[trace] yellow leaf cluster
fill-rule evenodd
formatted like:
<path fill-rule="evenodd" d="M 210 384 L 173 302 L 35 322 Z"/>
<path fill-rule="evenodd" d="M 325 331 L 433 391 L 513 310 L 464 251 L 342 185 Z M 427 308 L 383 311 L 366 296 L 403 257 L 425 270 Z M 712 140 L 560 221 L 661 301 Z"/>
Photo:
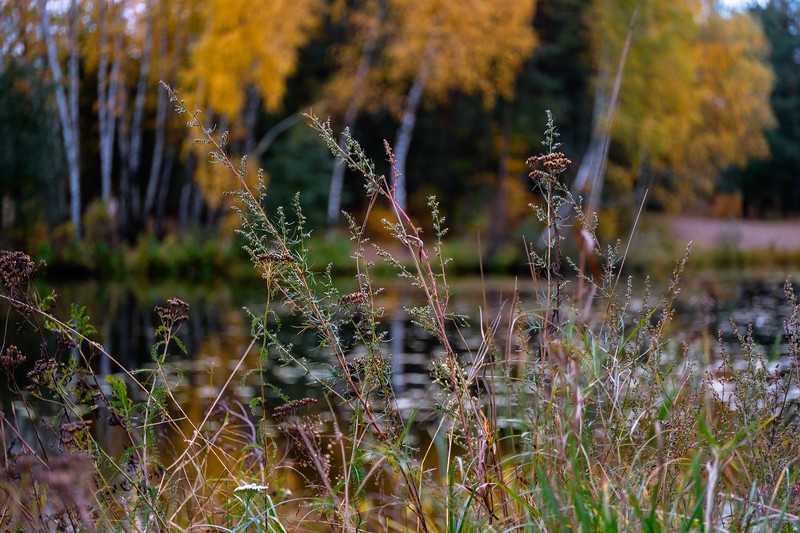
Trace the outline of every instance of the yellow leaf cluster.
<path fill-rule="evenodd" d="M 426 91 L 433 99 L 443 99 L 453 90 L 481 95 L 486 106 L 491 106 L 497 96 L 510 97 L 513 93 L 517 71 L 526 57 L 532 52 L 535 42 L 532 21 L 535 10 L 535 0 L 516 0 L 512 2 L 498 2 L 494 0 L 464 0 L 457 2 L 445 0 L 391 0 L 390 7 L 394 23 L 391 40 L 385 54 L 388 79 L 400 83 L 415 76 L 421 69 L 425 69 Z"/>
<path fill-rule="evenodd" d="M 598 95 L 610 96 L 635 5 L 640 4 L 633 31 L 630 51 L 625 65 L 617 112 L 613 118 L 612 139 L 622 150 L 616 152 L 616 164 L 628 168 L 625 173 L 635 177 L 643 171 L 672 179 L 670 195 L 684 198 L 697 192 L 708 192 L 720 171 L 731 165 L 743 164 L 748 158 L 765 155 L 766 145 L 762 131 L 773 123 L 769 101 L 774 78 L 765 60 L 765 39 L 759 26 L 746 13 L 721 17 L 710 4 L 694 0 L 595 0 L 591 9 L 593 46 L 598 73 Z"/>
<path fill-rule="evenodd" d="M 204 7 L 206 29 L 191 51 L 191 66 L 187 75 L 187 80 L 215 111 L 235 118 L 244 104 L 244 88 L 253 84 L 258 88 L 267 110 L 274 111 L 281 105 L 286 89 L 286 80 L 296 69 L 300 47 L 307 43 L 323 12 L 323 2 L 319 0 L 208 0 Z"/>
<path fill-rule="evenodd" d="M 516 76 L 523 62 L 532 52 L 536 43 L 533 22 L 536 0 L 497 1 L 493 0 L 387 0 L 387 12 L 382 24 L 380 42 L 366 85 L 355 88 L 354 72 L 377 11 L 375 3 L 365 0 L 357 11 L 348 14 L 352 37 L 349 43 L 336 51 L 339 72 L 330 82 L 328 92 L 334 108 L 346 106 L 354 94 L 358 97 L 360 106 L 370 109 L 389 108 L 398 111 L 410 84 L 422 72 L 425 78 L 425 96 L 435 101 L 443 101 L 453 92 L 480 95 L 486 108 L 491 107 L 499 96 L 510 97 L 514 92 Z"/>
<path fill-rule="evenodd" d="M 0 53 L 0 61 L 3 66 L 7 65 L 13 60 L 30 60 L 44 56 L 46 52 L 43 39 L 29 37 L 37 34 L 40 23 L 40 15 L 33 5 L 29 5 L 25 2 L 0 1 Z"/>
<path fill-rule="evenodd" d="M 725 19 L 714 13 L 704 24 L 700 42 L 696 49 L 697 79 L 700 107 L 701 124 L 695 129 L 690 149 L 686 154 L 686 162 L 696 169 L 704 166 L 721 167 L 729 165 L 742 166 L 748 159 L 768 156 L 768 147 L 764 136 L 760 134 L 761 129 L 775 125 L 769 100 L 774 82 L 774 74 L 765 62 L 768 52 L 768 45 L 759 25 L 749 15 L 737 14 Z"/>
<path fill-rule="evenodd" d="M 225 194 L 238 186 L 230 169 L 220 163 L 212 162 L 209 156 L 210 148 L 207 144 L 192 143 L 192 145 L 183 145 L 186 152 L 190 151 L 194 154 L 196 162 L 194 169 L 193 179 L 198 184 L 203 200 L 211 207 L 218 210 L 233 204 L 232 198 Z M 258 182 L 258 171 L 255 165 L 248 165 L 244 180 L 250 188 L 255 188 Z M 264 173 L 263 178 L 268 181 L 269 176 Z"/>
<path fill-rule="evenodd" d="M 624 66 L 623 81 L 613 127 L 612 137 L 624 147 L 631 166 L 635 170 L 644 163 L 650 164 L 670 159 L 670 155 L 679 152 L 697 119 L 698 95 L 693 89 L 694 78 L 693 45 L 697 36 L 697 28 L 694 20 L 697 15 L 697 3 L 693 0 L 658 0 L 649 2 L 641 2 L 633 31 L 631 47 Z M 594 48 L 597 54 L 600 93 L 610 98 L 621 55 L 637 0 L 602 0 L 594 3 Z"/>

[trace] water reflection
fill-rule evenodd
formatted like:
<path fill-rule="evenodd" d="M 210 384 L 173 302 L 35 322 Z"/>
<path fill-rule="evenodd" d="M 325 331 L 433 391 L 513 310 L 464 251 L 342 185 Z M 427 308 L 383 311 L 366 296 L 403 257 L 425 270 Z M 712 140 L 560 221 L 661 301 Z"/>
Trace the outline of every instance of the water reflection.
<path fill-rule="evenodd" d="M 263 290 L 258 287 L 236 288 L 222 285 L 208 289 L 185 285 L 126 287 L 91 284 L 57 287 L 63 312 L 68 301 L 84 305 L 98 331 L 98 339 L 120 366 L 130 369 L 152 367 L 151 350 L 159 320 L 153 309 L 173 296 L 190 303 L 189 319 L 178 333 L 189 355 L 185 355 L 171 345 L 166 369 L 177 399 L 193 422 L 203 420 L 224 388 L 222 399 L 230 405 L 247 405 L 253 397 L 263 397 L 268 411 L 284 402 L 279 398 L 325 397 L 317 382 L 331 378 L 334 369 L 314 333 L 298 329 L 290 317 L 282 318 L 281 339 L 292 344 L 296 354 L 312 361 L 309 374 L 295 366 L 279 364 L 274 353 L 262 360 L 261 345 L 252 345 L 251 326 L 245 307 L 257 314 L 263 312 Z M 713 364 L 723 348 L 735 358 L 741 350 L 731 319 L 745 332 L 747 324 L 753 324 L 752 337 L 771 358 L 770 369 L 780 372 L 789 365 L 789 348 L 782 336 L 784 320 L 792 312 L 780 280 L 741 280 L 733 283 L 710 276 L 685 280 L 677 306 L 676 320 L 669 335 L 676 353 L 682 343 L 690 347 L 689 354 L 701 365 Z M 429 374 L 430 363 L 443 354 L 437 340 L 411 323 L 403 308 L 420 304 L 417 296 L 405 289 L 389 287 L 381 294 L 379 304 L 385 308 L 386 354 L 392 357 L 392 381 L 403 415 L 433 423 L 436 392 Z M 454 285 L 453 308 L 457 313 L 490 320 L 503 310 L 505 314 L 498 332 L 504 332 L 516 280 L 506 279 L 482 283 L 467 279 Z M 480 324 L 461 329 L 454 346 L 464 358 L 477 353 L 482 341 Z M 107 357 L 99 356 L 93 362 L 103 384 L 105 375 L 118 373 L 122 370 Z M 533 301 L 532 289 L 521 294 L 522 303 Z M 109 429 L 107 440 L 119 443 L 119 435 Z M 325 401 L 318 402 L 323 411 L 330 409 Z M 499 346 L 505 347 L 506 339 L 498 338 Z M 715 343 L 719 331 L 723 345 Z M 28 353 L 35 353 L 35 347 L 30 347 Z"/>

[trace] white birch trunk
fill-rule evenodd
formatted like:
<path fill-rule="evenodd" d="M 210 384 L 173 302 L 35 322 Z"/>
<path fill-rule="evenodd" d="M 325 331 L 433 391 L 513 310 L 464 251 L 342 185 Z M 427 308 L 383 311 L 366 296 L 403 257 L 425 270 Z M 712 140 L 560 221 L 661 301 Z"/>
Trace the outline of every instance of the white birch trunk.
<path fill-rule="evenodd" d="M 406 163 L 418 111 L 424 91 L 426 76 L 424 63 L 420 69 L 408 94 L 404 108 L 401 123 L 397 133 L 397 139 L 394 149 L 395 165 L 395 195 L 398 205 L 402 210 L 406 210 L 407 204 L 406 175 Z"/>
<path fill-rule="evenodd" d="M 163 234 L 164 226 L 164 219 L 166 211 L 166 206 L 170 185 L 174 160 L 176 151 L 174 147 L 170 147 L 167 151 L 164 163 L 162 166 L 162 174 L 159 183 L 156 205 L 156 231 L 158 235 Z"/>
<path fill-rule="evenodd" d="M 130 121 L 128 120 L 129 98 L 126 88 L 123 86 L 118 98 L 117 107 L 119 114 L 119 121 L 117 125 L 118 133 L 116 137 L 119 156 L 122 163 L 119 169 L 120 223 L 120 228 L 122 235 L 127 239 L 130 235 L 132 211 L 130 167 L 128 163 L 130 155 Z"/>
<path fill-rule="evenodd" d="M 109 28 L 111 21 L 116 22 L 116 15 L 109 16 L 107 2 L 103 1 L 98 3 L 99 9 L 98 31 L 100 32 L 100 53 L 98 71 L 98 113 L 99 147 L 101 179 L 101 200 L 107 203 L 111 200 L 112 190 L 112 178 L 114 147 L 116 131 L 116 103 L 121 65 L 122 34 L 118 32 L 114 38 L 113 52 L 110 57 L 108 46 Z M 109 74 L 109 63 L 111 63 L 111 69 Z"/>
<path fill-rule="evenodd" d="M 155 205 L 156 199 L 161 173 L 161 168 L 163 163 L 166 141 L 166 133 L 165 129 L 166 123 L 168 105 L 166 91 L 159 91 L 157 102 L 154 147 L 149 176 L 146 189 L 144 205 L 144 215 L 147 216 L 151 214 Z"/>
<path fill-rule="evenodd" d="M 109 123 L 108 118 L 109 111 L 107 105 L 108 77 L 109 52 L 108 47 L 107 16 L 107 3 L 101 0 L 98 4 L 99 61 L 98 66 L 98 123 L 100 150 L 101 190 L 101 198 L 103 202 L 109 202 L 111 193 L 111 173 L 112 167 L 109 152 L 106 148 L 109 136 L 108 127 Z"/>
<path fill-rule="evenodd" d="M 164 134 L 165 140 L 161 150 L 163 160 L 160 164 L 160 178 L 156 178 L 157 190 L 155 201 L 156 221 L 156 229 L 159 236 L 163 231 L 163 223 L 166 210 L 166 205 L 171 184 L 172 172 L 177 149 L 174 145 L 170 144 L 166 151 L 167 155 L 163 156 L 166 145 L 166 124 L 168 120 L 168 113 L 166 113 L 164 126 L 157 126 L 157 136 L 159 131 Z M 186 25 L 178 10 L 177 14 L 177 25 L 170 59 L 164 70 L 164 78 L 175 77 L 178 67 L 186 34 Z M 165 21 L 162 25 L 161 39 L 166 51 L 168 39 L 168 28 Z M 168 100 L 166 92 L 162 91 L 161 95 L 168 109 Z M 152 172 L 155 166 L 151 170 L 151 182 L 154 178 Z M 163 58 L 162 52 L 158 54 Z"/>
<path fill-rule="evenodd" d="M 299 122 L 301 118 L 300 114 L 295 113 L 286 117 L 269 129 L 265 135 L 260 139 L 258 143 L 249 155 L 251 157 L 257 161 L 261 159 L 271 145 L 277 138 L 281 134 Z"/>
<path fill-rule="evenodd" d="M 139 171 L 142 152 L 141 148 L 147 78 L 148 78 L 152 53 L 153 29 L 155 17 L 152 0 L 148 0 L 146 8 L 146 15 L 145 32 L 134 104 L 130 132 L 130 142 L 128 158 L 131 200 L 131 211 L 134 221 L 138 219 L 141 213 L 141 197 L 139 185 Z"/>
<path fill-rule="evenodd" d="M 78 113 L 78 49 L 77 44 L 78 22 L 78 9 L 77 0 L 71 0 L 69 11 L 69 40 L 71 52 L 68 65 L 69 98 L 65 92 L 63 76 L 54 39 L 50 29 L 50 23 L 46 0 L 37 0 L 37 6 L 41 14 L 41 25 L 47 51 L 47 59 L 53 78 L 55 95 L 68 167 L 70 198 L 70 215 L 73 226 L 75 239 L 80 240 L 82 235 L 81 228 L 80 148 Z"/>
<path fill-rule="evenodd" d="M 632 43 L 639 10 L 642 3 L 640 0 L 635 7 L 631 17 L 628 30 L 619 61 L 611 94 L 607 96 L 605 89 L 608 71 L 601 71 L 598 78 L 593 109 L 591 138 L 571 189 L 573 196 L 589 195 L 583 210 L 590 215 L 599 207 L 604 180 L 612 127 L 618 103 L 625 67 Z M 563 204 L 557 214 L 559 218 L 565 217 L 569 208 L 568 204 Z M 539 240 L 540 245 L 547 245 L 547 231 L 544 231 Z"/>
<path fill-rule="evenodd" d="M 598 84 L 593 112 L 592 136 L 585 156 L 579 169 L 573 189 L 576 194 L 588 186 L 588 202 L 586 206 L 586 212 L 591 213 L 599 207 L 601 191 L 603 187 L 611 133 L 614 118 L 616 114 L 624 72 L 631 46 L 639 10 L 642 2 L 640 0 L 635 7 L 631 17 L 628 30 L 619 61 L 613 87 L 610 95 L 606 98 L 602 79 Z"/>
<path fill-rule="evenodd" d="M 357 69 L 353 89 L 353 93 L 344 116 L 344 130 L 352 131 L 354 127 L 360 105 L 360 94 L 363 88 L 372 63 L 375 50 L 386 10 L 386 0 L 380 0 L 361 55 Z M 344 177 L 347 167 L 341 158 L 337 158 L 332 174 L 327 209 L 327 220 L 329 228 L 333 228 L 338 223 L 341 206 Z M 345 150 L 343 134 L 339 140 L 339 147 Z"/>
<path fill-rule="evenodd" d="M 145 216 L 152 214 L 157 198 L 166 143 L 166 126 L 168 107 L 168 99 L 166 91 L 160 88 L 158 89 L 154 145 L 149 177 L 145 194 L 144 211 Z M 161 61 L 160 77 L 165 80 L 168 76 L 169 62 L 165 60 L 167 53 L 167 25 L 165 21 L 160 24 L 158 54 Z"/>

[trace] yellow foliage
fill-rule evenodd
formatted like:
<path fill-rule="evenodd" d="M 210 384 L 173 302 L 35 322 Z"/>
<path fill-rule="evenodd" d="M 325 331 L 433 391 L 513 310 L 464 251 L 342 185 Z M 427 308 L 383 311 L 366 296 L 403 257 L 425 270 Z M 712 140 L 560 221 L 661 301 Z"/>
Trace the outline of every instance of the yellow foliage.
<path fill-rule="evenodd" d="M 244 89 L 249 85 L 254 85 L 259 89 L 266 109 L 272 111 L 279 107 L 284 97 L 287 78 L 295 71 L 300 47 L 307 43 L 323 12 L 324 3 L 320 0 L 208 0 L 204 6 L 206 28 L 191 52 L 191 67 L 186 74 L 186 79 L 215 111 L 234 119 L 239 113 L 244 103 Z"/>
<path fill-rule="evenodd" d="M 774 82 L 774 74 L 765 61 L 768 51 L 768 45 L 760 27 L 748 14 L 736 14 L 724 18 L 715 13 L 710 16 L 704 25 L 700 41 L 695 52 L 697 67 L 697 88 L 701 101 L 700 109 L 701 125 L 694 131 L 690 148 L 685 154 L 686 163 L 693 168 L 708 171 L 730 165 L 742 166 L 750 159 L 768 156 L 768 145 L 760 131 L 775 124 L 769 100 Z"/>
<path fill-rule="evenodd" d="M 677 151 L 688 141 L 689 134 L 697 117 L 698 95 L 692 90 L 694 71 L 692 48 L 697 32 L 694 20 L 697 15 L 697 2 L 693 0 L 660 0 L 641 3 L 633 32 L 631 48 L 624 68 L 624 76 L 612 133 L 614 139 L 624 147 L 631 168 L 637 171 L 641 164 L 664 160 Z M 597 0 L 592 9 L 594 48 L 597 54 L 600 90 L 605 97 L 610 96 L 631 18 L 638 0 Z"/>
<path fill-rule="evenodd" d="M 235 186 L 230 170 L 219 164 L 212 164 L 207 161 L 207 149 L 203 155 L 199 155 L 198 160 L 199 164 L 195 166 L 194 179 L 199 186 L 204 201 L 212 208 L 218 209 L 222 206 L 225 199 L 224 193 L 233 189 Z"/>
<path fill-rule="evenodd" d="M 616 154 L 617 163 L 625 165 L 633 177 L 644 171 L 671 180 L 665 183 L 671 191 L 654 194 L 666 205 L 672 200 L 680 202 L 699 193 L 709 193 L 720 171 L 731 165 L 741 165 L 750 158 L 765 155 L 767 148 L 762 131 L 773 124 L 769 100 L 774 78 L 767 64 L 765 39 L 758 25 L 746 14 L 720 16 L 709 3 L 695 0 L 656 0 L 640 3 L 636 0 L 595 0 L 590 11 L 593 46 L 598 72 L 598 94 L 606 98 L 610 95 L 635 6 L 639 3 L 639 11 L 633 31 L 630 51 L 625 65 L 617 112 L 612 129 L 612 138 L 623 151 Z"/>
<path fill-rule="evenodd" d="M 513 93 L 516 74 L 521 64 L 533 49 L 535 42 L 532 24 L 535 7 L 535 0 L 518 0 L 511 2 L 498 2 L 494 0 L 463 0 L 459 2 L 444 0 L 391 0 L 389 12 L 394 13 L 392 39 L 386 51 L 388 77 L 399 82 L 414 77 L 421 68 L 426 69 L 426 90 L 432 98 L 442 99 L 452 90 L 481 94 L 486 106 L 491 106 L 498 95 L 508 97 Z"/>
<path fill-rule="evenodd" d="M 371 109 L 386 107 L 398 110 L 412 80 L 422 71 L 425 76 L 425 95 L 431 99 L 442 101 L 453 91 L 482 95 L 484 106 L 491 107 L 498 96 L 509 97 L 513 95 L 516 75 L 523 62 L 531 53 L 536 43 L 532 22 L 535 11 L 535 0 L 518 0 L 507 2 L 492 0 L 463 0 L 456 2 L 445 0 L 388 0 L 388 11 L 383 27 L 380 49 L 366 87 L 354 87 L 354 73 L 376 10 L 374 3 L 364 2 L 361 10 L 350 15 L 353 38 L 350 44 L 336 51 L 342 71 L 334 77 L 329 88 L 334 107 L 348 101 L 354 93 L 365 95 L 359 104 Z"/>
<path fill-rule="evenodd" d="M 714 196 L 710 206 L 709 211 L 712 217 L 721 218 L 741 218 L 743 214 L 742 207 L 743 209 L 742 194 L 739 192 L 735 193 L 720 193 Z"/>

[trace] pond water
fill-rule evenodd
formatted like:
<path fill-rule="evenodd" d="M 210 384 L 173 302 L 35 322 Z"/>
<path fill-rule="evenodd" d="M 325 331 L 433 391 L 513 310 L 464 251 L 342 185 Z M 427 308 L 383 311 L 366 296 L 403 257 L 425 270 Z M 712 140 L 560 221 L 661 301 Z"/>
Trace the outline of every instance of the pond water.
<path fill-rule="evenodd" d="M 126 368 L 137 368 L 148 363 L 158 321 L 154 308 L 174 296 L 190 304 L 189 320 L 181 326 L 179 336 L 187 348 L 188 357 L 178 357 L 173 361 L 187 371 L 187 379 L 200 399 L 213 397 L 230 372 L 240 361 L 252 339 L 250 321 L 244 307 L 257 314 L 264 310 L 265 293 L 258 287 L 232 287 L 222 284 L 209 287 L 176 284 L 133 287 L 87 284 L 55 287 L 61 302 L 73 302 L 85 306 L 98 332 L 98 340 Z M 696 357 L 709 356 L 713 361 L 721 349 L 716 342 L 719 332 L 730 354 L 737 354 L 738 343 L 732 322 L 744 333 L 751 324 L 753 337 L 771 358 L 780 360 L 789 354 L 783 338 L 784 320 L 791 314 L 791 306 L 784 292 L 785 275 L 760 272 L 723 273 L 719 272 L 690 273 L 681 282 L 671 337 L 674 343 L 687 343 Z M 440 350 L 435 339 L 412 325 L 403 310 L 404 306 L 422 304 L 398 286 L 387 285 L 378 302 L 385 310 L 384 326 L 387 332 L 387 352 L 401 355 L 395 366 L 395 386 L 402 391 L 420 389 L 429 383 L 428 365 Z M 522 302 L 532 301 L 535 288 L 530 280 L 505 278 L 482 281 L 478 279 L 461 279 L 452 283 L 451 311 L 470 317 L 473 327 L 463 328 L 462 351 L 474 351 L 480 343 L 480 332 L 475 321 L 509 313 L 515 289 L 520 292 Z M 293 398 L 293 393 L 306 391 L 310 377 L 297 370 L 274 363 L 268 370 L 271 378 Z M 312 334 L 300 332 L 284 324 L 283 337 L 313 358 L 322 356 Z M 236 382 L 229 392 L 245 400 L 254 392 Z M 696 353 L 704 335 L 711 338 L 710 354 Z M 244 359 L 244 369 L 252 368 L 258 355 L 256 348 Z M 106 359 L 99 361 L 102 373 L 119 371 Z M 635 288 L 632 308 L 636 308 L 643 289 Z M 652 291 L 656 296 L 664 289 L 657 284 Z"/>
<path fill-rule="evenodd" d="M 283 403 L 279 394 L 295 399 L 311 396 L 319 398 L 322 411 L 331 411 L 313 377 L 292 366 L 280 365 L 273 356 L 266 362 L 265 380 L 276 388 L 264 388 L 260 373 L 245 374 L 259 365 L 259 346 L 252 346 L 250 321 L 244 307 L 257 314 L 263 311 L 265 295 L 260 287 L 232 287 L 223 283 L 209 288 L 183 284 L 128 286 L 90 284 L 55 286 L 62 308 L 68 302 L 84 305 L 98 332 L 97 338 L 117 362 L 99 356 L 93 363 L 100 375 L 119 373 L 118 364 L 130 369 L 152 366 L 150 355 L 158 320 L 154 307 L 175 296 L 190 304 L 189 320 L 182 324 L 178 334 L 189 355 L 183 357 L 175 346 L 168 361 L 171 380 L 181 383 L 176 389 L 177 398 L 194 421 L 201 421 L 221 392 L 226 404 L 246 416 L 246 405 L 253 397 L 264 396 L 268 411 Z M 681 283 L 682 291 L 676 305 L 676 316 L 669 335 L 676 353 L 684 343 L 698 363 L 712 366 L 722 347 L 716 342 L 719 331 L 725 348 L 734 358 L 740 350 L 731 320 L 745 332 L 748 324 L 753 326 L 753 337 L 778 368 L 788 363 L 788 348 L 782 338 L 784 320 L 792 311 L 784 292 L 784 276 L 757 273 L 726 275 L 717 273 L 692 273 Z M 392 353 L 393 381 L 402 411 L 421 423 L 434 423 L 435 392 L 429 372 L 430 362 L 443 352 L 434 338 L 412 325 L 401 308 L 414 302 L 414 296 L 390 285 L 380 296 L 380 303 L 385 309 L 386 353 Z M 476 316 L 490 321 L 497 315 L 508 316 L 516 287 L 523 302 L 532 300 L 535 289 L 530 280 L 494 279 L 485 281 L 464 279 L 453 283 L 452 311 L 472 317 L 473 327 L 464 328 L 457 344 L 462 353 L 475 353 L 481 341 L 479 325 L 474 323 Z M 314 372 L 327 373 L 330 369 L 314 335 L 295 328 L 287 317 L 281 333 L 302 354 L 317 363 Z M 35 339 L 26 352 L 37 353 Z"/>

